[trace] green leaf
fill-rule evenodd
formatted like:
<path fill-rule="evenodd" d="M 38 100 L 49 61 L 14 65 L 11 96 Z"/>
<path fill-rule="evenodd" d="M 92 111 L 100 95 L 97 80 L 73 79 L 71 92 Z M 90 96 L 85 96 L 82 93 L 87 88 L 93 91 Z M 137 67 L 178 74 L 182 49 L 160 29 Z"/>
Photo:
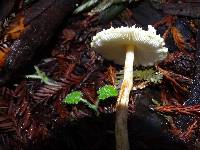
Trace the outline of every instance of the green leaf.
<path fill-rule="evenodd" d="M 92 109 L 96 112 L 98 112 L 97 107 L 96 105 L 92 104 L 86 100 L 82 98 L 82 93 L 79 91 L 74 91 L 72 92 L 65 97 L 64 99 L 64 103 L 67 104 L 77 104 L 81 102 L 88 106 L 88 107 Z"/>
<path fill-rule="evenodd" d="M 64 102 L 67 104 L 79 104 L 77 103 L 81 102 L 82 97 L 82 93 L 79 91 L 74 91 L 69 94 L 64 98 Z"/>
<path fill-rule="evenodd" d="M 117 90 L 114 86 L 110 85 L 106 85 L 102 87 L 96 92 L 100 95 L 98 95 L 98 99 L 101 101 L 103 101 L 110 97 L 114 97 L 118 95 L 118 91 Z"/>

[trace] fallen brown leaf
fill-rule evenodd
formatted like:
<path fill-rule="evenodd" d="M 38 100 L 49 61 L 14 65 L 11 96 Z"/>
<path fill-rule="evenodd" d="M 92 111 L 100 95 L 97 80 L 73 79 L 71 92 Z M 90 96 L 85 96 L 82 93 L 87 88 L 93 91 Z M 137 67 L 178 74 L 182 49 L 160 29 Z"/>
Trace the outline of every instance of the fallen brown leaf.
<path fill-rule="evenodd" d="M 20 17 L 16 22 L 12 22 L 14 23 L 10 25 L 10 27 L 6 33 L 5 37 L 6 39 L 10 39 L 14 40 L 20 37 L 21 33 L 22 34 L 26 27 L 24 23 L 24 17 Z"/>
<path fill-rule="evenodd" d="M 74 39 L 76 35 L 77 34 L 73 31 L 75 30 L 67 29 L 67 28 L 63 30 L 62 34 L 63 44 Z"/>
<path fill-rule="evenodd" d="M 171 32 L 173 36 L 175 42 L 177 46 L 180 50 L 185 50 L 185 41 L 182 34 L 180 32 L 176 27 L 172 27 L 171 30 Z"/>

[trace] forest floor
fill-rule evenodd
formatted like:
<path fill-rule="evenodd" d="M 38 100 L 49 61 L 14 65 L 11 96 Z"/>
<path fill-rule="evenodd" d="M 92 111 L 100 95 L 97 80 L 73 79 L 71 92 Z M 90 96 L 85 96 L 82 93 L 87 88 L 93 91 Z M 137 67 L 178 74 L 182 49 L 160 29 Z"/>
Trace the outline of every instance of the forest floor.
<path fill-rule="evenodd" d="M 30 2 L 19 0 L 15 4 L 10 1 L 4 2 L 0 6 L 6 8 L 6 3 L 13 8 L 1 10 L 6 12 L 0 14 L 1 23 L 0 34 L 0 112 L 0 149 L 7 150 L 32 149 L 36 150 L 55 149 L 63 148 L 73 150 L 86 150 L 115 149 L 115 108 L 117 97 L 110 97 L 98 104 L 98 113 L 82 103 L 72 105 L 64 103 L 65 97 L 73 91 L 80 91 L 85 99 L 91 104 L 96 104 L 98 100 L 98 89 L 106 85 L 111 85 L 119 91 L 123 76 L 123 67 L 105 59 L 95 52 L 90 45 L 92 37 L 98 32 L 111 27 L 131 26 L 135 25 L 144 29 L 151 24 L 164 39 L 169 52 L 167 58 L 158 64 L 150 67 L 135 67 L 134 86 L 131 92 L 128 110 L 128 127 L 130 147 L 136 150 L 169 150 L 173 149 L 188 150 L 195 150 L 200 149 L 199 143 L 200 87 L 199 83 L 200 73 L 200 24 L 198 18 L 200 14 L 200 3 L 195 1 L 190 2 L 186 1 L 157 1 L 151 0 L 147 1 L 112 3 L 106 0 L 82 11 L 77 14 L 71 14 L 75 10 L 72 3 L 67 8 L 63 7 L 56 3 L 52 0 L 48 2 L 42 0 Z M 59 9 L 69 9 L 68 15 L 63 14 Z M 2 14 L 7 14 L 6 19 Z M 55 16 L 60 13 L 60 17 Z M 62 19 L 61 15 L 66 16 Z"/>

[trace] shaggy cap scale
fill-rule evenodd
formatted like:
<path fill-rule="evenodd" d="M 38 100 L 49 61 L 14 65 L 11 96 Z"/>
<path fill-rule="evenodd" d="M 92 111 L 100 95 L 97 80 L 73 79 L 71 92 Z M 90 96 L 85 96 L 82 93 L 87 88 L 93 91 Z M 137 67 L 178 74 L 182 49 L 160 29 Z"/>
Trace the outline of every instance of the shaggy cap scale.
<path fill-rule="evenodd" d="M 127 47 L 133 47 L 134 49 L 134 53 L 135 57 L 134 62 L 134 66 L 140 66 L 138 65 L 147 66 L 152 65 L 156 62 L 163 60 L 167 55 L 168 49 L 164 46 L 165 44 L 163 38 L 160 37 L 160 35 L 156 35 L 156 31 L 153 27 L 149 25 L 148 27 L 148 31 L 142 30 L 142 28 L 134 27 L 136 26 L 129 27 L 125 27 L 115 28 L 111 27 L 110 29 L 104 30 L 96 34 L 93 38 L 91 43 L 91 47 L 98 53 L 102 55 L 105 58 L 109 60 L 113 60 L 116 64 L 124 65 L 126 50 Z"/>

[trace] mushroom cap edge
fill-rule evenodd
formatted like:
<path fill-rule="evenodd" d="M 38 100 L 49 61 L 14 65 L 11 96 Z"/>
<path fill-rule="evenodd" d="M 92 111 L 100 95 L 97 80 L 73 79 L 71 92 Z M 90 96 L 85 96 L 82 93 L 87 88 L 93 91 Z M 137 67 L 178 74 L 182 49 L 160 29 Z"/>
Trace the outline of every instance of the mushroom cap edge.
<path fill-rule="evenodd" d="M 112 60 L 116 63 L 122 65 L 124 65 L 126 50 L 127 47 L 130 46 L 134 47 L 134 56 L 135 54 L 134 62 L 134 66 L 138 66 L 140 65 L 144 66 L 148 66 L 152 65 L 157 62 L 162 61 L 167 55 L 168 50 L 165 46 L 164 48 L 165 43 L 163 38 L 156 34 L 156 30 L 150 24 L 147 31 L 141 28 L 133 26 L 131 27 L 123 27 L 115 28 L 111 27 L 111 28 L 97 33 L 93 38 L 91 43 L 91 47 L 98 53 L 104 57 L 105 59 Z"/>

